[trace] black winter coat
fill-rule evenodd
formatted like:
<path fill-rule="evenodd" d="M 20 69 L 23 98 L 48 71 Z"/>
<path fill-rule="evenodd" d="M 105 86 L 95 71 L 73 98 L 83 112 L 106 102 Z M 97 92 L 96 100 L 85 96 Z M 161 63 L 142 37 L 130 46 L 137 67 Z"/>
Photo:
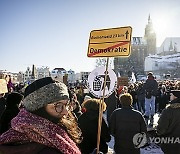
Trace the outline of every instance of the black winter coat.
<path fill-rule="evenodd" d="M 83 137 L 83 140 L 81 144 L 79 145 L 82 153 L 85 154 L 87 154 L 92 153 L 95 148 L 97 148 L 97 143 L 98 125 L 98 118 L 99 114 L 98 111 L 93 110 L 89 110 L 81 115 L 78 120 L 79 126 L 81 129 Z M 105 118 L 102 118 L 102 122 L 101 133 L 100 143 L 99 150 L 103 152 L 103 153 L 107 153 L 108 151 L 108 146 L 106 142 L 108 142 L 112 139 L 111 138 L 108 127 L 104 119 Z"/>
<path fill-rule="evenodd" d="M 144 84 L 144 87 L 145 91 L 150 92 L 151 92 L 153 96 L 156 96 L 157 95 L 158 85 L 157 81 L 155 79 L 149 78 L 148 78 Z"/>
<path fill-rule="evenodd" d="M 7 106 L 0 119 L 0 134 L 1 134 L 8 130 L 9 129 L 11 124 L 10 123 L 13 118 L 19 113 L 19 109 L 17 105 L 13 105 L 11 106 Z"/>
<path fill-rule="evenodd" d="M 0 100 L 0 119 L 6 107 L 6 99 L 3 97 L 1 97 Z"/>
<path fill-rule="evenodd" d="M 178 138 L 180 139 L 180 106 L 180 98 L 173 101 L 174 104 L 171 104 L 170 106 L 163 110 L 163 111 L 160 118 L 159 119 L 157 129 L 157 134 L 162 137 L 170 137 Z M 161 144 L 161 147 L 164 152 L 168 154 L 175 153 L 180 153 L 180 145 L 179 143 L 173 144 L 169 143 L 171 144 Z M 179 102 L 179 103 L 175 103 L 175 102 Z"/>
<path fill-rule="evenodd" d="M 147 131 L 145 121 L 141 113 L 140 112 L 133 109 L 129 106 L 130 107 L 125 107 L 119 108 L 114 111 L 111 116 L 109 125 L 110 129 L 110 133 L 114 136 L 115 140 L 115 142 L 114 149 L 116 153 L 127 153 L 125 154 L 132 153 L 139 153 L 137 148 L 136 150 L 135 147 L 133 143 L 133 138 L 135 134 L 144 132 L 145 134 Z"/>

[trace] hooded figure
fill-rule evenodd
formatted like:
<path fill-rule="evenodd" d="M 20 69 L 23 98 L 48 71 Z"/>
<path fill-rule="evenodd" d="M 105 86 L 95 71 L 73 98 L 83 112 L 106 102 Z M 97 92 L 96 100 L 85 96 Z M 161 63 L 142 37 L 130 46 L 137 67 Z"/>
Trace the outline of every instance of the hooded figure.
<path fill-rule="evenodd" d="M 173 90 L 171 91 L 170 92 L 170 98 L 171 104 L 168 106 L 163 110 L 158 122 L 157 129 L 157 134 L 161 137 L 167 137 L 172 141 L 170 142 L 165 144 L 161 144 L 161 148 L 165 154 L 180 153 L 180 144 L 179 146 L 180 138 L 180 101 L 180 90 Z M 177 141 L 178 138 L 179 142 L 174 142 Z"/>
<path fill-rule="evenodd" d="M 25 91 L 24 99 L 22 103 L 23 107 L 20 111 L 16 117 L 11 120 L 11 128 L 0 136 L 0 153 L 6 154 L 17 153 L 35 154 L 48 153 L 55 154 L 59 153 L 68 154 L 79 154 L 81 153 L 76 144 L 80 142 L 81 138 L 80 136 L 81 134 L 80 130 L 75 122 L 75 119 L 69 111 L 69 107 L 68 104 L 69 100 L 69 96 L 68 91 L 66 85 L 60 82 L 54 81 L 51 77 L 47 77 L 35 81 L 26 88 Z"/>
<path fill-rule="evenodd" d="M 6 109 L 4 111 L 0 120 L 0 134 L 1 134 L 6 131 L 10 128 L 10 122 L 19 112 L 19 105 L 22 99 L 23 99 L 23 95 L 19 93 L 15 92 L 8 94 L 6 101 Z"/>

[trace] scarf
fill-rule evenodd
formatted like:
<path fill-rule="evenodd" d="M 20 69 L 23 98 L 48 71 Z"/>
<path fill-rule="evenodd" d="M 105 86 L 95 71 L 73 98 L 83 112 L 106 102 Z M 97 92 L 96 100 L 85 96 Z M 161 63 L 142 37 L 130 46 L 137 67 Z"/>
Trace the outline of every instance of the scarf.
<path fill-rule="evenodd" d="M 63 153 L 66 154 L 79 154 L 81 153 L 76 145 L 72 139 L 68 136 L 67 132 L 58 125 L 57 125 L 46 119 L 38 116 L 29 112 L 24 109 L 21 109 L 19 113 L 11 122 L 11 127 L 13 127 L 0 136 L 0 144 L 10 143 L 17 142 L 23 143 L 30 142 L 35 142 L 57 149 Z"/>

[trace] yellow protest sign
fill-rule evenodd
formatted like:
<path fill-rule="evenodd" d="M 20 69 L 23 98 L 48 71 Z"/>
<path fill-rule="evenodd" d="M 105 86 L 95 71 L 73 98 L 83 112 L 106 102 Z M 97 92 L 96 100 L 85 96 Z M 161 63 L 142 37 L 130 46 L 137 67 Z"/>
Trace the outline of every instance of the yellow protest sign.
<path fill-rule="evenodd" d="M 126 57 L 130 56 L 131 48 L 131 39 L 132 29 L 129 25 L 128 27 L 123 27 L 107 29 L 95 30 L 91 31 L 89 41 L 88 51 L 87 56 L 90 57 L 110 57 L 121 56 Z"/>

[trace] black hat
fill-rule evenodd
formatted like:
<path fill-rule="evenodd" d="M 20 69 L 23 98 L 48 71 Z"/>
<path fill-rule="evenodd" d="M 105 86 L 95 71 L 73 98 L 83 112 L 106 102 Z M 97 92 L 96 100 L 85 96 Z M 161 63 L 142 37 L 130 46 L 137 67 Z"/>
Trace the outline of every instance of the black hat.
<path fill-rule="evenodd" d="M 152 72 L 148 72 L 148 76 L 152 76 L 154 74 Z"/>
<path fill-rule="evenodd" d="M 171 90 L 170 93 L 171 93 L 176 97 L 180 98 L 180 90 Z"/>
<path fill-rule="evenodd" d="M 63 83 L 61 82 L 55 81 L 50 77 L 44 77 L 46 78 L 39 79 L 35 81 L 26 88 L 25 91 L 24 97 L 25 97 L 22 104 L 23 104 L 25 108 L 29 111 L 34 111 L 46 105 L 47 104 L 54 103 L 54 102 L 66 99 L 70 98 L 69 97 L 67 86 Z"/>

